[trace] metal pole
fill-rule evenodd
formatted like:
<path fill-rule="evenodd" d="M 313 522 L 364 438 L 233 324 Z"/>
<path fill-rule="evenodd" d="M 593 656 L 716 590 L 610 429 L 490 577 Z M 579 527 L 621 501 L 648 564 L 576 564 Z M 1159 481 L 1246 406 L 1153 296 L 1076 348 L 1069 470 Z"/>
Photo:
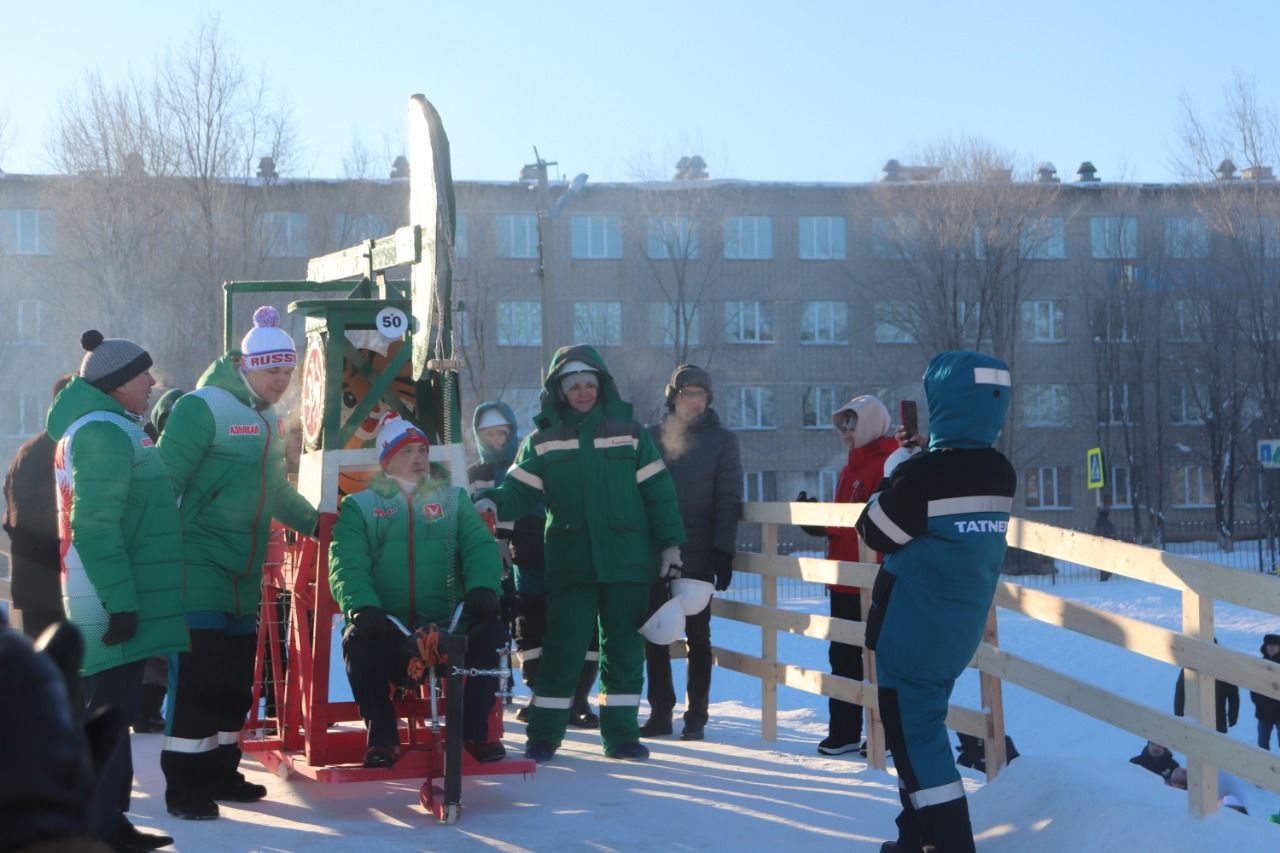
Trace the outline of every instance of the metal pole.
<path fill-rule="evenodd" d="M 548 273 L 552 255 L 553 235 L 546 161 L 537 155 L 536 160 L 537 185 L 536 190 L 537 221 L 538 229 L 538 272 L 540 291 L 541 351 L 541 369 L 544 382 L 556 338 L 555 332 L 553 295 Z"/>

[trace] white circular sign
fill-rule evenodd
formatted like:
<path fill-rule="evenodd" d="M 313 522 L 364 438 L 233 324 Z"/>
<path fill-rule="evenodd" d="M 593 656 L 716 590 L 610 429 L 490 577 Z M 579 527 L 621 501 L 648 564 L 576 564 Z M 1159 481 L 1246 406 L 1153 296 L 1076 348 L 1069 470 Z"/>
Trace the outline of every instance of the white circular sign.
<path fill-rule="evenodd" d="M 401 339 L 409 327 L 407 316 L 402 310 L 389 306 L 379 311 L 375 319 L 375 328 L 384 336 L 391 339 Z"/>

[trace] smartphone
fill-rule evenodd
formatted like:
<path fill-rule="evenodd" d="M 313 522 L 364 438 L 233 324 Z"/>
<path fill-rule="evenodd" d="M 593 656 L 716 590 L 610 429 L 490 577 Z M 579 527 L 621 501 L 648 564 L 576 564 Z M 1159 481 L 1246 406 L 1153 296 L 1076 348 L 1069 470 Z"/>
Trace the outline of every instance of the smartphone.
<path fill-rule="evenodd" d="M 900 403 L 900 420 L 901 424 L 905 429 L 908 436 L 914 437 L 918 432 L 918 422 L 917 403 L 913 400 L 902 400 Z"/>

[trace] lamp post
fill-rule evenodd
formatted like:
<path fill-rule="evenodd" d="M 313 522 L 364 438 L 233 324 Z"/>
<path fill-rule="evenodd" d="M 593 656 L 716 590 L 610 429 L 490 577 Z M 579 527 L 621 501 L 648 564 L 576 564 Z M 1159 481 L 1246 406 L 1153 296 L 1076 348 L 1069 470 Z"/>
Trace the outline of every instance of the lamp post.
<path fill-rule="evenodd" d="M 551 205 L 547 169 L 551 165 L 557 165 L 555 161 L 544 161 L 534 147 L 535 162 L 524 166 L 521 171 L 521 181 L 534 181 L 531 188 L 537 193 L 536 202 L 538 233 L 538 263 L 535 271 L 539 277 L 541 333 L 541 369 L 544 383 L 553 348 L 553 342 L 559 340 L 556 328 L 552 285 L 548 271 L 554 255 L 554 225 L 568 200 L 582 189 L 589 177 L 584 173 L 577 174 L 557 200 Z"/>

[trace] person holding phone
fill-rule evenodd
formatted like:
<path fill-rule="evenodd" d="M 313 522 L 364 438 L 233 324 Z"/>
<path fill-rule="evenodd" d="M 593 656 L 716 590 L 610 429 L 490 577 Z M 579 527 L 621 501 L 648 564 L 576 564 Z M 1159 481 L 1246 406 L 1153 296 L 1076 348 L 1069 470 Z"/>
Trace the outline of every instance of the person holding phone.
<path fill-rule="evenodd" d="M 889 410 L 879 399 L 868 394 L 853 398 L 833 413 L 832 422 L 848 452 L 847 461 L 838 480 L 835 495 L 835 502 L 859 503 L 866 501 L 880 484 L 886 460 L 900 445 L 891 434 L 892 426 Z M 829 702 L 829 735 L 817 745 L 818 752 L 825 755 L 837 755 L 855 751 L 866 752 L 863 737 L 863 710 L 861 706 L 831 698 Z M 833 560 L 859 561 L 861 557 L 860 537 L 854 528 L 805 528 L 806 532 L 827 537 L 826 557 Z M 864 677 L 862 648 L 832 641 L 829 648 L 829 660 L 833 675 L 860 681 Z M 862 622 L 860 588 L 829 584 L 831 617 Z M 804 491 L 797 500 L 811 500 Z"/>

